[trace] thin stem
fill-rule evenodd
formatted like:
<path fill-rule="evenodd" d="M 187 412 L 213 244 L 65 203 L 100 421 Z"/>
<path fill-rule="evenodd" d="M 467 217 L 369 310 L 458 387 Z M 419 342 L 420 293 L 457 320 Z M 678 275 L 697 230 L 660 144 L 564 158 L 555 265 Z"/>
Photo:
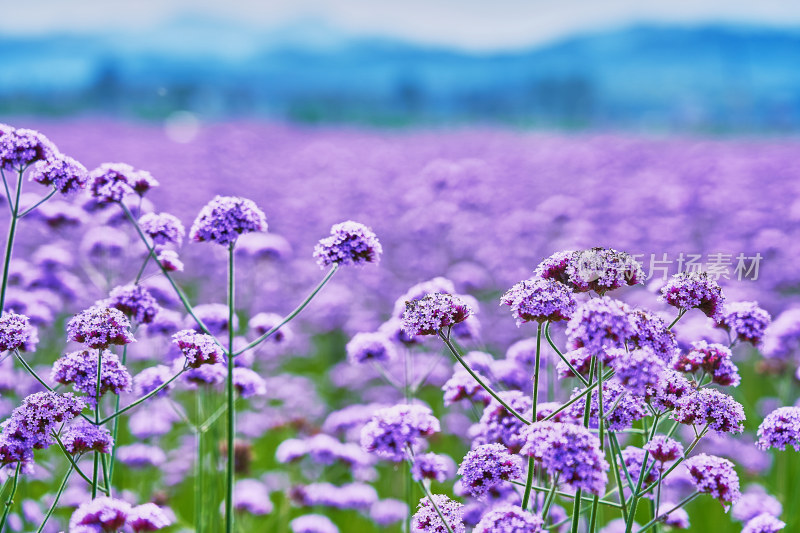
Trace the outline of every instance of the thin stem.
<path fill-rule="evenodd" d="M 571 533 L 577 533 L 578 529 L 579 517 L 581 512 L 582 490 L 579 488 L 576 489 L 575 500 L 573 510 L 573 521 L 571 527 Z M 591 399 L 590 388 L 585 389 L 587 393 L 584 407 L 583 422 L 584 426 L 588 428 L 590 424 L 591 412 Z M 597 361 L 597 356 L 592 356 L 589 375 L 589 386 L 591 387 Z"/>
<path fill-rule="evenodd" d="M 43 530 L 47 522 L 56 508 L 61 496 L 74 469 L 74 464 L 71 463 L 66 475 L 64 477 L 53 502 L 45 516 L 41 524 L 37 530 L 37 533 L 41 533 Z"/>
<path fill-rule="evenodd" d="M 22 183 L 23 169 L 18 172 L 18 178 L 14 204 L 11 208 L 11 217 L 4 259 L 2 283 L 0 286 L 0 315 L 4 310 L 5 299 L 8 282 L 8 276 L 18 218 L 18 214 L 20 195 L 22 187 Z M 7 183 L 6 190 L 8 191 Z M 10 195 L 8 197 L 10 202 Z"/>
<path fill-rule="evenodd" d="M 33 211 L 37 208 L 55 195 L 58 191 L 54 188 L 50 193 L 40 200 L 35 204 L 18 215 L 18 218 L 22 218 Z"/>
<path fill-rule="evenodd" d="M 646 524 L 642 528 L 637 531 L 637 533 L 642 533 L 646 531 L 655 525 L 661 520 L 665 518 L 670 514 L 676 510 L 684 506 L 690 502 L 697 497 L 701 493 L 695 492 L 682 500 L 672 508 L 665 513 L 661 513 Z"/>
<path fill-rule="evenodd" d="M 623 488 L 617 460 L 617 451 L 615 448 L 615 443 L 616 439 L 614 433 L 609 431 L 609 441 L 611 448 L 610 453 L 612 464 L 612 468 L 620 500 L 623 519 L 626 523 L 628 517 L 626 501 L 624 497 Z M 632 488 L 632 482 L 631 484 L 631 490 Z"/>
<path fill-rule="evenodd" d="M 6 179 L 4 171 L 0 167 L 0 176 L 2 176 L 2 180 L 4 185 L 6 197 L 9 208 L 9 213 L 13 213 L 14 209 L 12 200 L 11 199 L 11 194 L 7 179 Z"/>
<path fill-rule="evenodd" d="M 557 472 L 553 478 L 551 482 L 551 487 L 546 497 L 542 511 L 542 518 L 545 524 L 546 523 L 553 500 L 554 500 L 558 483 L 559 474 Z"/>
<path fill-rule="evenodd" d="M 540 322 L 537 328 L 537 336 L 533 379 L 532 402 L 532 414 L 531 419 L 533 423 L 537 420 L 537 410 L 539 382 L 540 361 L 541 347 L 542 325 Z M 531 487 L 533 481 L 535 466 L 533 457 L 531 455 L 528 462 L 528 468 L 526 484 L 521 506 L 523 510 L 527 510 L 530 499 Z"/>
<path fill-rule="evenodd" d="M 464 360 L 458 351 L 447 336 L 439 330 L 438 335 L 445 343 L 451 352 L 472 377 L 477 381 L 479 385 L 485 389 L 493 398 L 511 414 L 526 425 L 530 425 L 532 423 L 508 405 L 503 399 L 476 374 Z"/>
<path fill-rule="evenodd" d="M 334 264 L 323 279 L 298 307 L 297 307 L 290 313 L 284 317 L 282 321 L 265 333 L 244 347 L 235 352 L 232 352 L 234 357 L 258 345 L 276 332 L 284 325 L 290 321 L 305 309 L 305 308 L 316 295 L 329 281 L 338 269 L 338 264 Z"/>
<path fill-rule="evenodd" d="M 154 249 L 150 244 L 130 210 L 123 202 L 119 202 L 120 207 L 122 208 L 126 216 L 132 224 L 146 247 L 150 256 L 159 267 L 166 278 L 179 298 L 188 314 L 192 317 L 204 333 L 212 336 L 217 344 L 221 345 L 214 335 L 212 335 L 204 323 L 195 313 L 183 290 L 176 284 L 167 270 L 158 260 Z"/>
<path fill-rule="evenodd" d="M 598 382 L 588 384 L 587 388 L 586 388 L 550 414 L 542 419 L 546 421 L 550 420 L 576 402 L 583 398 L 596 388 Z M 614 375 L 615 371 L 611 370 L 603 376 L 603 380 L 607 380 Z"/>
<path fill-rule="evenodd" d="M 147 400 L 161 391 L 182 375 L 188 368 L 185 367 L 167 381 L 147 394 L 141 397 L 132 403 L 94 424 L 103 425 L 116 418 Z"/>
<path fill-rule="evenodd" d="M 74 469 L 84 480 L 87 484 L 91 485 L 92 481 L 78 466 L 74 459 L 67 450 L 57 433 L 53 431 L 53 435 L 59 445 L 60 449 L 64 455 L 68 460 Z M 106 492 L 105 488 L 102 492 Z"/>
<path fill-rule="evenodd" d="M 234 524 L 233 505 L 233 495 L 235 451 L 235 417 L 233 373 L 234 369 L 233 349 L 234 337 L 234 307 L 235 303 L 234 256 L 234 242 L 228 248 L 228 345 L 226 394 L 227 404 L 227 458 L 225 512 L 226 533 L 232 533 Z"/>
<path fill-rule="evenodd" d="M 650 457 L 649 450 L 645 450 L 640 471 L 635 489 L 633 491 L 631 498 L 631 508 L 626 525 L 626 529 L 625 533 L 631 533 L 636 512 L 636 510 L 642 494 L 646 494 L 646 491 L 642 491 L 642 486 L 649 470 L 648 462 Z M 653 437 L 657 428 L 659 420 L 659 416 L 656 415 L 649 438 L 647 439 L 648 443 Z"/>
<path fill-rule="evenodd" d="M 102 353 L 102 349 L 98 349 L 98 363 L 96 383 L 95 412 L 95 421 L 96 425 L 100 425 L 100 412 L 101 390 Z M 99 470 L 99 451 L 95 451 L 94 454 L 92 488 L 92 499 L 95 499 L 97 495 L 97 491 Z"/>
<path fill-rule="evenodd" d="M 605 505 L 617 509 L 621 507 L 619 503 L 611 501 L 605 499 L 605 497 L 610 495 L 616 492 L 616 488 L 605 495 L 599 502 L 601 505 Z M 576 496 L 575 494 L 556 490 L 555 494 L 560 497 L 574 500 Z M 534 484 L 532 486 L 532 490 L 537 492 L 548 493 L 552 490 L 552 487 L 543 487 Z M 583 495 L 581 500 L 588 503 L 594 499 Z M 517 481 L 509 481 L 514 485 L 522 487 L 524 484 Z"/>
<path fill-rule="evenodd" d="M 197 433 L 197 453 L 195 465 L 195 508 L 196 530 L 198 533 L 202 533 L 204 524 L 201 518 L 202 498 L 204 483 L 204 470 L 203 466 L 204 450 L 204 430 L 201 428 Z M 202 404 L 203 406 L 202 397 L 203 392 L 201 388 L 195 395 L 196 405 L 196 417 L 198 421 L 204 418 Z"/>
<path fill-rule="evenodd" d="M 683 456 L 676 461 L 663 473 L 662 478 L 665 478 L 672 472 L 686 459 L 702 438 L 707 432 L 707 425 L 700 433 L 685 450 Z M 657 482 L 653 482 L 642 491 L 642 493 L 647 493 L 655 487 L 657 486 Z"/>
<path fill-rule="evenodd" d="M 548 322 L 545 328 L 545 337 L 551 347 L 568 367 L 575 376 L 582 382 L 584 386 L 588 386 L 589 381 L 583 377 L 560 350 L 556 347 L 551 338 L 549 332 L 550 323 Z"/>
<path fill-rule="evenodd" d="M 685 315 L 687 311 L 682 309 L 683 310 L 680 310 L 677 316 L 670 325 L 669 325 L 667 329 L 670 330 L 674 327 L 681 318 Z"/>
<path fill-rule="evenodd" d="M 145 258 L 139 270 L 138 271 L 134 281 L 134 284 L 138 284 L 141 280 L 148 263 L 151 258 L 150 254 L 148 253 Z"/>
<path fill-rule="evenodd" d="M 113 446 L 111 454 L 108 476 L 106 480 L 106 485 L 111 489 L 117 452 L 117 441 L 119 425 L 119 419 L 117 416 L 114 420 L 112 428 L 112 438 Z M 126 364 L 128 347 L 126 344 L 123 348 L 121 362 L 123 366 Z M 115 397 L 115 404 L 114 411 L 115 413 L 119 411 L 120 403 L 121 399 L 118 393 Z"/>
<path fill-rule="evenodd" d="M 604 454 L 605 428 L 605 421 L 603 416 L 599 416 L 604 413 L 603 398 L 603 363 L 601 358 L 598 358 L 596 363 L 598 384 L 597 390 L 598 392 L 598 421 L 599 437 L 601 454 Z M 592 503 L 592 507 L 590 515 L 589 529 L 589 533 L 594 533 L 596 527 L 598 504 L 598 496 L 595 496 Z"/>
<path fill-rule="evenodd" d="M 13 479 L 11 491 L 9 496 L 6 502 L 2 517 L 0 521 L 0 531 L 3 531 L 4 526 L 6 522 L 10 509 L 14 502 L 14 499 L 18 485 L 19 477 L 22 464 L 21 462 L 18 462 Z"/>

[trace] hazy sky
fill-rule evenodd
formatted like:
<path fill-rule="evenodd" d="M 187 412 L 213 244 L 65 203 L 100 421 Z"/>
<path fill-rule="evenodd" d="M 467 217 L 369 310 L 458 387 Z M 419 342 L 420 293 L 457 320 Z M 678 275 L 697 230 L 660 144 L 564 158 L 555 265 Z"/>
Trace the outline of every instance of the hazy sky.
<path fill-rule="evenodd" d="M 222 17 L 267 27 L 279 26 L 293 20 L 310 17 L 321 19 L 336 27 L 355 32 L 395 36 L 422 42 L 478 49 L 506 48 L 538 43 L 583 30 L 604 28 L 645 21 L 696 23 L 726 21 L 800 27 L 800 2 L 792 0 L 436 0 L 120 0 L 0 0 L 0 32 L 7 34 L 30 34 L 60 31 L 79 32 L 101 28 L 116 29 L 152 28 L 186 14 Z"/>

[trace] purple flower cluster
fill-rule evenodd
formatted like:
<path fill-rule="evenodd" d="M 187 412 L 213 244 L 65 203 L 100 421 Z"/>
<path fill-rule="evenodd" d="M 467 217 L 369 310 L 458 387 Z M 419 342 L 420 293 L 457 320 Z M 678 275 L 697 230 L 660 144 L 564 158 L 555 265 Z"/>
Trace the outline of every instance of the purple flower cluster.
<path fill-rule="evenodd" d="M 454 373 L 452 377 L 443 385 L 442 389 L 444 392 L 444 403 L 446 407 L 462 400 L 469 400 L 476 404 L 482 404 L 485 406 L 491 401 L 492 397 L 465 369 L 459 368 Z M 480 372 L 476 372 L 480 377 L 486 381 Z"/>
<path fill-rule="evenodd" d="M 674 275 L 661 290 L 660 300 L 685 312 L 691 309 L 697 308 L 707 316 L 716 320 L 721 318 L 725 300 L 720 285 L 704 272 L 685 272 Z"/>
<path fill-rule="evenodd" d="M 79 506 L 70 518 L 69 529 L 70 533 L 96 533 L 113 532 L 127 527 L 135 533 L 156 531 L 172 524 L 173 520 L 169 518 L 163 510 L 155 504 L 149 503 L 134 507 L 122 500 L 101 496 Z"/>
<path fill-rule="evenodd" d="M 635 327 L 630 315 L 632 310 L 628 305 L 620 301 L 604 296 L 600 298 L 590 300 L 580 305 L 568 324 L 566 332 L 572 348 L 585 347 L 593 353 L 597 353 L 609 348 L 622 348 L 626 339 L 635 333 Z"/>
<path fill-rule="evenodd" d="M 104 349 L 112 345 L 124 345 L 135 341 L 133 334 L 129 331 L 130 323 L 127 317 L 117 309 L 100 306 L 95 306 L 80 312 L 67 322 L 67 334 L 69 339 L 84 344 L 89 348 Z"/>
<path fill-rule="evenodd" d="M 395 406 L 378 410 L 367 424 L 362 428 L 360 441 L 363 449 L 383 458 L 398 462 L 405 460 L 408 447 L 413 451 L 419 449 L 421 443 L 420 438 L 440 431 L 440 425 L 438 419 L 433 416 L 430 408 L 420 405 L 413 405 L 401 404 Z"/>
<path fill-rule="evenodd" d="M 750 485 L 741 496 L 733 505 L 731 510 L 731 514 L 733 518 L 742 522 L 747 522 L 759 515 L 765 513 L 775 517 L 779 516 L 782 512 L 782 505 L 776 498 L 768 494 L 762 486 L 758 485 Z"/>
<path fill-rule="evenodd" d="M 739 499 L 740 495 L 739 488 L 739 479 L 730 461 L 716 456 L 705 454 L 700 454 L 686 460 L 684 463 L 688 469 L 695 487 L 698 492 L 709 494 L 720 501 L 724 505 L 732 503 Z"/>
<path fill-rule="evenodd" d="M 684 456 L 684 450 L 682 445 L 677 441 L 664 435 L 655 435 L 651 440 L 644 445 L 644 450 L 648 451 L 655 461 L 662 464 L 673 461 Z"/>
<path fill-rule="evenodd" d="M 501 297 L 501 304 L 509 306 L 518 326 L 525 322 L 551 322 L 570 319 L 576 309 L 576 302 L 572 293 L 567 286 L 557 281 L 541 278 L 518 282 Z"/>
<path fill-rule="evenodd" d="M 759 345 L 771 320 L 771 315 L 754 301 L 743 301 L 726 303 L 716 326 L 725 330 L 732 334 L 733 338 L 741 342 L 748 342 L 755 346 Z"/>
<path fill-rule="evenodd" d="M 201 209 L 190 230 L 190 238 L 197 242 L 212 242 L 224 246 L 229 246 L 235 243 L 240 236 L 247 233 L 267 231 L 267 224 L 265 215 L 252 201 L 244 198 L 222 196 L 218 195 Z"/>
<path fill-rule="evenodd" d="M 72 384 L 74 389 L 87 395 L 88 404 L 95 406 L 97 391 L 98 361 L 100 357 L 97 352 L 89 350 L 83 350 L 65 354 L 54 363 L 51 374 L 51 379 L 62 384 Z M 116 354 L 106 350 L 101 350 L 102 359 L 100 371 L 100 397 L 109 392 L 118 395 L 131 389 L 131 377 L 126 368 L 120 361 Z"/>
<path fill-rule="evenodd" d="M 443 330 L 466 320 L 473 312 L 470 306 L 454 295 L 442 293 L 433 293 L 420 298 L 407 302 L 405 311 L 402 318 L 404 331 L 410 335 L 434 335 Z"/>
<path fill-rule="evenodd" d="M 58 153 L 54 145 L 41 133 L 28 129 L 17 129 L 4 124 L 0 124 L 0 169 L 20 171 L 34 163 L 51 159 Z"/>
<path fill-rule="evenodd" d="M 644 397 L 648 389 L 657 385 L 659 376 L 665 367 L 665 362 L 648 347 L 630 351 L 615 349 L 615 353 L 612 358 L 611 365 L 615 370 L 615 378 L 633 395 Z"/>
<path fill-rule="evenodd" d="M 667 369 L 660 374 L 656 385 L 647 391 L 646 399 L 657 411 L 666 411 L 676 408 L 682 399 L 695 393 L 696 389 L 683 375 L 671 369 Z"/>
<path fill-rule="evenodd" d="M 480 498 L 503 481 L 514 480 L 522 476 L 522 469 L 521 462 L 517 456 L 511 454 L 504 445 L 497 443 L 492 443 L 478 446 L 466 454 L 462 461 L 457 473 L 462 477 L 462 484 L 472 496 Z"/>
<path fill-rule="evenodd" d="M 517 506 L 506 504 L 494 508 L 483 516 L 480 521 L 474 529 L 472 533 L 540 533 L 544 524 L 542 518 L 524 510 Z"/>
<path fill-rule="evenodd" d="M 107 454 L 111 453 L 113 443 L 113 439 L 108 429 L 104 427 L 91 424 L 81 419 L 67 427 L 62 433 L 61 439 L 65 449 L 72 455 L 76 455 L 94 451 Z"/>
<path fill-rule="evenodd" d="M 30 321 L 27 316 L 18 314 L 11 312 L 4 312 L 0 318 L 0 352 L 19 349 L 24 349 L 36 334 L 36 330 L 30 325 Z"/>
<path fill-rule="evenodd" d="M 174 215 L 167 213 L 146 213 L 139 218 L 138 223 L 143 232 L 151 238 L 155 244 L 160 245 L 171 244 L 180 247 L 183 241 L 185 233 L 185 229 L 180 220 Z"/>
<path fill-rule="evenodd" d="M 52 186 L 62 194 L 72 194 L 86 187 L 89 178 L 87 169 L 83 165 L 71 158 L 60 154 L 45 160 L 41 160 L 35 163 L 29 175 L 29 179 L 46 186 Z"/>
<path fill-rule="evenodd" d="M 334 264 L 339 266 L 354 265 L 359 266 L 368 263 L 378 263 L 383 252 L 382 247 L 375 234 L 368 226 L 352 221 L 347 221 L 332 225 L 330 236 L 321 239 L 314 249 L 314 255 L 320 267 L 324 268 Z"/>
<path fill-rule="evenodd" d="M 513 453 L 518 453 L 526 441 L 521 432 L 526 425 L 493 398 L 490 404 L 486 406 L 478 423 L 471 428 L 470 432 L 473 437 L 473 444 L 481 444 L 500 443 Z M 532 407 L 530 396 L 518 391 L 505 391 L 499 393 L 500 398 L 513 409 L 524 416 L 529 415 Z"/>
<path fill-rule="evenodd" d="M 136 395 L 141 396 L 148 394 L 170 380 L 174 376 L 172 371 L 167 365 L 157 365 L 143 370 L 136 375 L 133 380 L 133 389 Z M 166 396 L 172 386 L 172 383 L 159 392 L 157 396 Z"/>
<path fill-rule="evenodd" d="M 368 510 L 378 499 L 377 492 L 372 486 L 364 483 L 356 482 L 337 486 L 330 483 L 324 482 L 295 487 L 291 491 L 292 500 L 298 505 L 307 507 L 322 506 L 341 509 Z"/>
<path fill-rule="evenodd" d="M 462 515 L 463 511 L 463 505 L 450 499 L 447 496 L 439 494 L 433 494 L 430 499 L 424 496 L 418 504 L 418 508 L 412 519 L 412 526 L 414 530 L 423 533 L 447 533 L 448 527 L 454 533 L 465 533 L 466 529 L 464 524 Z M 439 512 L 443 516 L 444 523 L 440 517 Z"/>
<path fill-rule="evenodd" d="M 693 342 L 690 350 L 684 354 L 677 354 L 671 363 L 673 369 L 687 373 L 694 373 L 701 369 L 707 375 L 711 377 L 713 382 L 725 386 L 738 386 L 741 380 L 736 366 L 733 362 L 730 349 L 720 344 L 710 344 L 705 341 Z"/>
<path fill-rule="evenodd" d="M 350 363 L 355 365 L 373 363 L 387 363 L 393 360 L 397 357 L 397 351 L 395 345 L 383 333 L 378 332 L 374 333 L 358 333 L 347 343 L 346 348 L 347 358 Z"/>
<path fill-rule="evenodd" d="M 671 361 L 677 351 L 678 347 L 674 333 L 668 328 L 666 323 L 661 318 L 650 312 L 637 309 L 630 316 L 634 324 L 634 333 L 627 339 L 629 348 L 635 347 L 642 348 L 649 348 L 663 360 L 667 364 Z"/>
<path fill-rule="evenodd" d="M 427 453 L 423 454 L 418 454 L 414 456 L 413 463 L 411 468 L 412 478 L 417 481 L 425 479 L 435 480 L 441 483 L 448 479 L 453 477 L 455 466 L 453 461 L 449 456 L 433 453 Z"/>
<path fill-rule="evenodd" d="M 767 513 L 763 513 L 755 517 L 746 523 L 742 529 L 742 533 L 776 533 L 784 529 L 786 525 L 786 523 Z"/>
<path fill-rule="evenodd" d="M 105 163 L 89 173 L 90 189 L 93 196 L 100 203 L 121 202 L 126 196 L 134 194 L 142 196 L 151 189 L 160 185 L 147 171 L 135 169 L 130 165 L 123 163 Z"/>
<path fill-rule="evenodd" d="M 645 417 L 648 412 L 646 408 L 644 398 L 632 394 L 619 383 L 613 380 L 603 382 L 603 408 L 607 429 L 613 431 L 621 431 L 631 427 L 634 422 Z M 589 427 L 598 428 L 599 398 L 596 388 L 591 393 Z M 576 401 L 568 410 L 573 420 L 582 420 L 585 406 L 584 402 Z M 571 397 L 577 396 L 582 390 L 575 388 Z"/>
<path fill-rule="evenodd" d="M 51 432 L 60 424 L 70 421 L 82 411 L 85 405 L 81 399 L 69 393 L 63 395 L 53 392 L 40 392 L 28 396 L 23 400 L 21 405 L 14 410 L 10 418 L 3 423 L 0 438 L 0 464 L 4 465 L 14 463 L 30 463 L 33 459 L 33 450 L 47 448 L 53 442 Z"/>
<path fill-rule="evenodd" d="M 762 449 L 775 448 L 784 451 L 787 445 L 793 446 L 796 451 L 800 451 L 800 407 L 796 406 L 781 407 L 771 412 L 763 421 L 759 426 L 757 446 Z"/>
<path fill-rule="evenodd" d="M 645 276 L 640 264 L 636 261 L 629 254 L 612 249 L 600 248 L 593 248 L 586 250 L 574 252 L 566 266 L 565 273 L 569 283 L 576 292 L 584 292 L 593 291 L 601 295 L 610 290 L 643 283 Z"/>
<path fill-rule="evenodd" d="M 722 433 L 738 433 L 742 431 L 745 418 L 744 410 L 741 404 L 729 396 L 714 389 L 700 389 L 693 394 L 682 397 L 678 402 L 673 413 L 673 419 L 681 423 L 708 425 L 710 429 Z"/>
<path fill-rule="evenodd" d="M 131 320 L 139 324 L 147 324 L 152 323 L 159 311 L 160 307 L 155 299 L 146 288 L 140 285 L 130 285 L 118 286 L 111 290 L 108 298 L 99 303 L 100 305 L 111 308 L 117 309 L 127 316 Z"/>
<path fill-rule="evenodd" d="M 211 365 L 225 362 L 225 355 L 223 350 L 217 343 L 214 338 L 209 335 L 200 333 L 190 330 L 181 330 L 172 335 L 172 340 L 186 359 L 186 366 L 193 368 L 197 368 L 203 365 Z"/>
<path fill-rule="evenodd" d="M 525 444 L 521 450 L 522 454 L 534 458 L 549 476 L 558 475 L 560 481 L 575 489 L 582 489 L 593 494 L 601 494 L 606 485 L 609 466 L 602 454 L 598 437 L 585 427 L 572 424 L 552 422 L 536 422 L 526 428 L 524 434 Z"/>
<path fill-rule="evenodd" d="M 323 515 L 315 514 L 309 514 L 295 518 L 289 523 L 292 533 L 339 533 L 339 530 L 336 526 L 330 519 Z"/>

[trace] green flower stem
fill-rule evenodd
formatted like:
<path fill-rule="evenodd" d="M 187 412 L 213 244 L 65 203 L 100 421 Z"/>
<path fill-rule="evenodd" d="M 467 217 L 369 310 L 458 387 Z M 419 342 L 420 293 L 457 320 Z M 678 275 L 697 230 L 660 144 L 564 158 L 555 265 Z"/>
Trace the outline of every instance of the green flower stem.
<path fill-rule="evenodd" d="M 61 451 L 68 460 L 72 466 L 75 472 L 77 472 L 84 480 L 87 484 L 91 485 L 92 481 L 86 474 L 81 471 L 74 459 L 69 453 L 57 433 L 53 431 L 53 436 L 57 442 Z M 103 492 L 107 492 L 105 488 L 102 488 Z"/>
<path fill-rule="evenodd" d="M 592 382 L 595 372 L 595 368 L 597 364 L 597 356 L 592 356 L 589 374 L 589 388 L 585 389 L 586 397 L 584 406 L 583 421 L 584 426 L 588 428 L 591 416 L 591 387 L 597 383 L 593 384 Z M 579 519 L 581 513 L 582 491 L 579 487 L 578 489 L 576 489 L 571 528 L 571 533 L 578 533 Z"/>
<path fill-rule="evenodd" d="M 45 197 L 40 200 L 35 204 L 18 215 L 20 219 L 24 217 L 36 209 L 55 195 L 58 191 L 55 188 L 47 194 Z"/>
<path fill-rule="evenodd" d="M 511 414 L 526 425 L 530 425 L 532 423 L 508 405 L 503 399 L 476 374 L 464 360 L 447 335 L 440 331 L 439 331 L 438 335 L 444 342 L 451 352 L 459 362 L 478 383 L 482 387 Z"/>
<path fill-rule="evenodd" d="M 195 313 L 193 308 L 185 294 L 176 283 L 171 276 L 158 259 L 156 253 L 128 207 L 123 202 L 119 202 L 120 207 L 122 208 L 126 216 L 134 227 L 143 243 L 146 247 L 150 256 L 154 261 L 170 284 L 173 290 L 179 298 L 188 314 L 192 317 L 204 333 L 212 336 L 217 344 L 222 347 L 221 343 L 212 335 L 207 327 L 204 323 Z"/>
<path fill-rule="evenodd" d="M 53 502 L 45 516 L 43 520 L 36 533 L 41 533 L 47 522 L 56 508 L 61 496 L 74 469 L 74 464 L 71 464 L 60 486 Z"/>
<path fill-rule="evenodd" d="M 95 412 L 95 424 L 100 426 L 100 412 L 101 390 L 102 353 L 102 349 L 98 349 L 98 365 L 96 381 L 96 392 L 94 414 Z M 99 476 L 99 460 L 100 452 L 95 451 L 94 454 L 92 485 L 92 499 L 96 499 Z"/>
<path fill-rule="evenodd" d="M 22 186 L 22 179 L 24 170 L 20 169 L 18 173 L 17 187 L 15 193 L 15 200 L 13 206 L 11 206 L 11 220 L 8 235 L 4 260 L 2 281 L 0 287 L 0 313 L 4 312 L 4 308 L 10 262 L 12 254 L 18 218 L 19 203 Z M 8 197 L 10 203 L 10 193 L 8 189 L 7 182 L 4 180 Z"/>
<path fill-rule="evenodd" d="M 646 531 L 657 524 L 661 519 L 666 518 L 669 514 L 678 509 L 684 506 L 690 502 L 697 497 L 701 493 L 695 492 L 682 500 L 672 508 L 666 512 L 660 514 L 654 518 L 637 531 L 637 533 L 642 533 Z"/>
<path fill-rule="evenodd" d="M 589 394 L 593 389 L 597 387 L 598 382 L 594 382 L 589 384 L 586 389 L 585 389 L 547 416 L 543 418 L 543 421 L 548 421 L 552 419 L 567 408 Z M 615 371 L 611 370 L 603 376 L 603 380 L 607 380 L 614 375 Z"/>
<path fill-rule="evenodd" d="M 141 280 L 147 266 L 151 258 L 150 254 L 148 253 L 145 257 L 145 258 L 135 278 L 134 283 L 134 284 L 138 284 Z"/>
<path fill-rule="evenodd" d="M 5 503 L 5 507 L 3 512 L 2 519 L 0 519 L 0 531 L 3 531 L 9 513 L 12 505 L 13 505 L 16 492 L 18 485 L 19 477 L 22 463 L 18 462 L 12 482 L 12 486 L 10 494 L 8 498 Z"/>
<path fill-rule="evenodd" d="M 648 491 L 646 490 L 642 490 L 642 486 L 649 470 L 648 462 L 650 457 L 648 449 L 645 452 L 643 459 L 636 486 L 631 495 L 631 508 L 630 513 L 626 522 L 626 533 L 631 533 L 636 512 L 637 507 L 642 495 Z M 654 437 L 659 421 L 659 414 L 655 418 L 649 437 L 645 442 L 649 442 Z"/>
<path fill-rule="evenodd" d="M 616 438 L 613 432 L 609 431 L 609 443 L 611 448 L 610 453 L 613 473 L 621 506 L 622 516 L 624 521 L 627 522 L 628 515 L 627 510 L 626 500 L 624 497 L 622 482 L 619 470 L 619 463 L 617 462 L 618 444 L 616 444 Z M 632 482 L 630 482 L 631 490 L 633 489 Z"/>
<path fill-rule="evenodd" d="M 195 516 L 196 524 L 195 528 L 198 533 L 202 533 L 204 529 L 201 510 L 203 507 L 202 502 L 202 498 L 204 482 L 204 470 L 203 466 L 204 452 L 204 431 L 201 427 L 196 434 L 197 452 L 195 464 L 195 502 Z M 196 410 L 195 416 L 198 421 L 202 420 L 204 416 L 203 411 L 203 403 L 202 398 L 203 390 L 199 389 L 195 394 Z"/>
<path fill-rule="evenodd" d="M 112 428 L 112 449 L 108 474 L 106 484 L 110 489 L 112 486 L 112 482 L 117 451 L 117 441 L 119 425 L 119 419 L 118 417 L 114 419 L 114 421 Z M 123 366 L 126 364 L 128 347 L 126 344 L 123 348 L 121 362 Z M 119 411 L 120 403 L 120 396 L 118 393 L 115 397 L 115 403 L 114 412 Z"/>
<path fill-rule="evenodd" d="M 548 322 L 545 328 L 545 337 L 551 347 L 568 367 L 572 371 L 573 375 L 577 377 L 583 384 L 585 386 L 589 386 L 589 381 L 584 378 L 571 363 L 560 350 L 556 347 L 551 338 L 549 333 L 550 323 Z"/>
<path fill-rule="evenodd" d="M 167 381 L 155 389 L 126 406 L 98 422 L 92 422 L 96 425 L 103 425 L 130 410 L 157 394 L 181 376 L 188 369 L 185 367 Z"/>
<path fill-rule="evenodd" d="M 329 281 L 338 269 L 338 264 L 334 264 L 323 279 L 298 307 L 295 308 L 292 312 L 285 316 L 281 322 L 259 337 L 244 347 L 233 353 L 233 358 L 248 350 L 258 345 L 276 332 L 284 325 L 290 321 L 303 311 L 310 302 Z"/>
<path fill-rule="evenodd" d="M 234 242 L 228 246 L 228 322 L 227 375 L 226 387 L 227 417 L 227 454 L 226 477 L 225 518 L 225 527 L 226 533 L 233 533 L 234 524 L 233 499 L 235 460 L 235 416 L 233 372 L 234 368 L 233 350 L 234 338 L 234 311 L 235 299 Z"/>
<path fill-rule="evenodd" d="M 598 413 L 604 415 L 603 394 L 603 364 L 602 360 L 598 358 L 596 365 L 597 369 L 598 390 Z M 596 528 L 598 504 L 599 497 L 595 495 L 592 504 L 589 527 L 589 533 L 594 533 Z M 598 416 L 599 437 L 601 454 L 604 455 L 605 445 L 604 447 L 605 435 L 605 421 L 604 416 Z"/>
<path fill-rule="evenodd" d="M 550 509 L 555 497 L 557 487 L 558 483 L 559 474 L 557 472 L 551 480 L 551 485 L 550 490 L 547 494 L 543 507 L 541 515 L 545 524 L 548 518 Z"/>
<path fill-rule="evenodd" d="M 532 412 L 531 419 L 533 423 L 537 420 L 538 393 L 539 385 L 540 361 L 541 347 L 542 325 L 540 322 L 537 328 L 537 337 L 533 379 L 532 404 Z M 527 480 L 521 506 L 523 510 L 527 509 L 530 500 L 531 488 L 533 481 L 535 466 L 533 457 L 529 457 L 528 464 Z"/>
<path fill-rule="evenodd" d="M 621 509 L 621 504 L 613 501 L 607 500 L 604 498 L 598 500 L 599 504 L 617 509 Z M 568 499 L 575 500 L 575 494 L 561 491 L 555 490 L 555 495 Z M 553 488 L 540 486 L 533 484 L 531 487 L 533 491 L 545 493 L 549 493 Z M 590 503 L 593 501 L 593 497 L 583 496 L 580 498 L 584 502 Z M 517 481 L 511 481 L 510 483 L 522 487 L 526 485 Z M 610 495 L 617 491 L 613 490 L 606 495 Z M 589 510 L 588 506 L 585 511 Z"/>
<path fill-rule="evenodd" d="M 680 309 L 678 314 L 676 318 L 673 321 L 668 327 L 667 329 L 670 330 L 674 327 L 677 323 L 687 312 L 687 310 Z"/>

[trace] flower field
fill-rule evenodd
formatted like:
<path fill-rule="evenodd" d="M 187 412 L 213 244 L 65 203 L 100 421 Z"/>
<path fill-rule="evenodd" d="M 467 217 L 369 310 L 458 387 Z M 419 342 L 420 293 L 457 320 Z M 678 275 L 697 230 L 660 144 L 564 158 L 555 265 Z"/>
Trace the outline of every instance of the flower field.
<path fill-rule="evenodd" d="M 5 252 L 0 290 L 1 531 L 200 531 L 375 532 L 379 531 L 484 532 L 796 531 L 800 436 L 800 313 L 796 304 L 800 289 L 800 140 L 788 139 L 717 139 L 545 133 L 480 127 L 397 131 L 237 122 L 204 123 L 193 138 L 176 143 L 157 125 L 86 118 L 61 121 L 17 118 L 0 127 Z"/>

